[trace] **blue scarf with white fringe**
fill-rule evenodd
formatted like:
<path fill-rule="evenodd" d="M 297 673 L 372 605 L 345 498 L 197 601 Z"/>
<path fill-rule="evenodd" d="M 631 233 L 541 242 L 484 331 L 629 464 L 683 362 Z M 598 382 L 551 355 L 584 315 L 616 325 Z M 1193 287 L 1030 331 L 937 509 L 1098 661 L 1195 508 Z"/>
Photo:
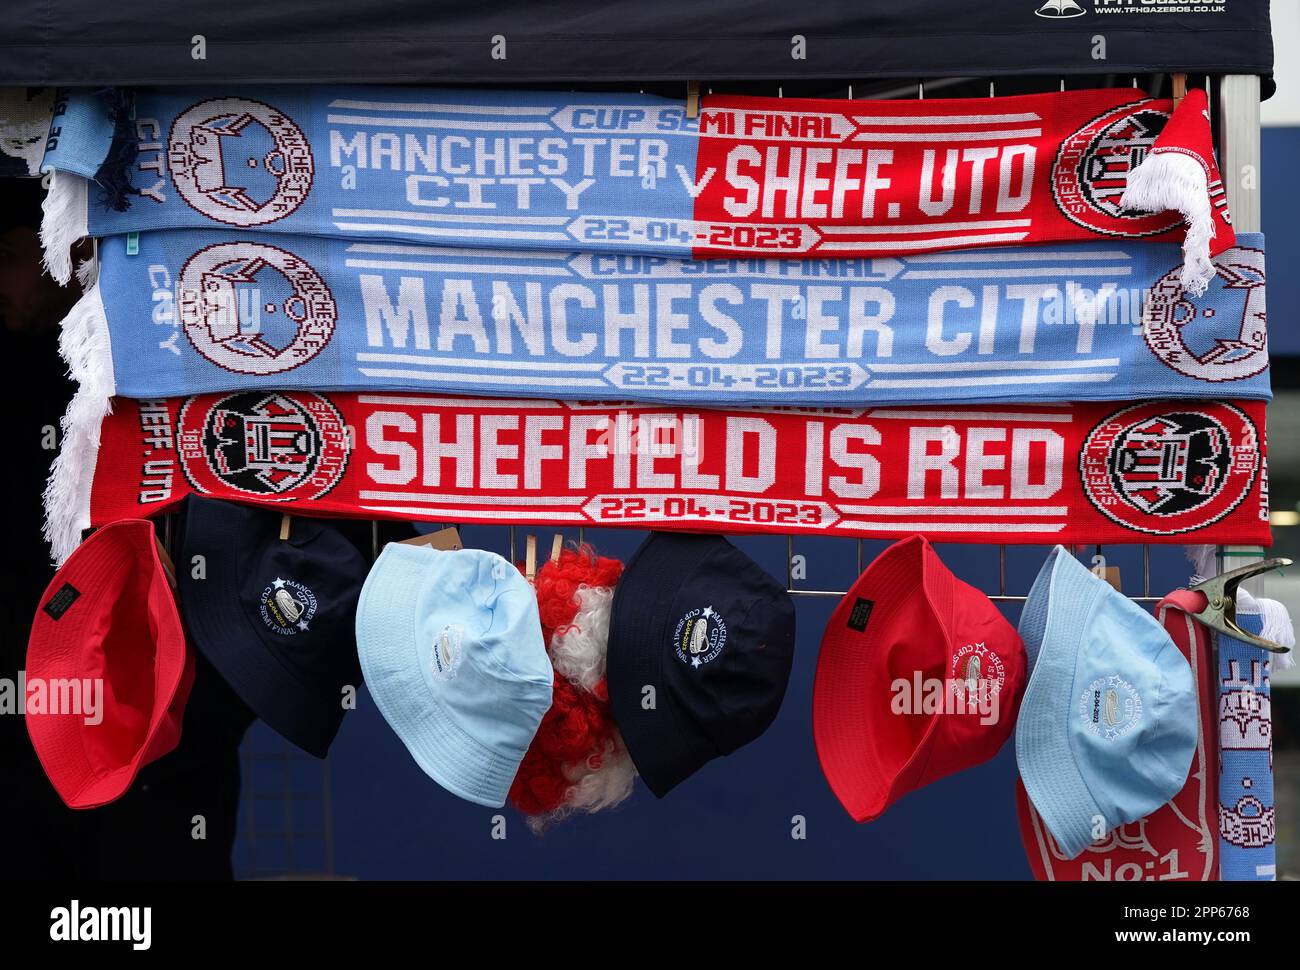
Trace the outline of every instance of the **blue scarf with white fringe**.
<path fill-rule="evenodd" d="M 71 278 L 70 245 L 77 239 L 167 229 L 208 228 L 485 248 L 654 254 L 673 257 L 866 258 L 985 247 L 1109 240 L 1155 240 L 1184 244 L 1183 286 L 1199 293 L 1212 275 L 1209 259 L 1234 245 L 1224 190 L 1212 153 L 1204 91 L 1192 90 L 1178 107 L 1128 87 L 989 98 L 898 101 L 786 99 L 707 95 L 694 118 L 681 101 L 639 94 L 323 86 L 267 89 L 145 89 L 129 103 L 109 94 L 75 91 L 59 101 L 42 169 L 54 173 L 42 232 L 48 266 L 57 280 Z"/>
<path fill-rule="evenodd" d="M 112 393 L 141 398 L 253 389 L 396 390 L 709 404 L 719 406 L 1035 402 L 1201 398 L 1269 399 L 1263 237 L 1252 233 L 1218 258 L 1209 292 L 1194 298 L 1178 285 L 1179 250 L 1172 244 L 1083 244 L 871 259 L 801 261 L 748 259 L 686 261 L 657 256 L 481 250 L 234 232 L 173 231 L 111 237 L 100 243 L 98 280 L 64 322 L 64 347 L 76 372 L 103 375 Z"/>

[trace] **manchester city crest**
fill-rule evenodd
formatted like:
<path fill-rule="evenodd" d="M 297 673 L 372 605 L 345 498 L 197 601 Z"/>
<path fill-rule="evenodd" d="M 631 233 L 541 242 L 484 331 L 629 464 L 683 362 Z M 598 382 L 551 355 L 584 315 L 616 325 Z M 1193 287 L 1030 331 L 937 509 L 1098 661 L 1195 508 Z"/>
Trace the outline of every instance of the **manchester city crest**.
<path fill-rule="evenodd" d="M 1115 741 L 1131 732 L 1140 724 L 1143 713 L 1142 697 L 1133 686 L 1117 674 L 1106 677 L 1098 678 L 1090 683 L 1080 696 L 1078 715 L 1086 729 L 1106 741 Z"/>
<path fill-rule="evenodd" d="M 317 270 L 291 252 L 265 243 L 235 242 L 212 245 L 192 255 L 181 270 L 178 299 L 181 321 L 189 342 L 205 359 L 230 372 L 265 376 L 290 370 L 316 357 L 332 339 L 339 312 L 330 290 Z"/>
<path fill-rule="evenodd" d="M 307 197 L 313 182 L 314 164 L 308 140 L 302 130 L 287 115 L 267 104 L 246 98 L 220 98 L 200 102 L 183 111 L 174 121 L 168 139 L 167 166 L 182 199 L 199 213 L 217 222 L 240 227 L 260 226 L 283 218 L 297 209 Z"/>
<path fill-rule="evenodd" d="M 727 638 L 727 626 L 722 617 L 710 606 L 689 610 L 678 622 L 674 631 L 674 648 L 678 660 L 693 668 L 698 668 L 711 662 L 719 656 L 725 646 Z"/>
<path fill-rule="evenodd" d="M 1267 327 L 1264 252 L 1256 248 L 1237 246 L 1227 250 L 1214 259 L 1215 276 L 1211 279 L 1207 296 L 1197 298 L 1186 292 L 1180 282 L 1181 266 L 1172 268 L 1149 289 L 1144 301 L 1142 323 L 1144 339 L 1154 355 L 1172 369 L 1190 377 L 1211 382 L 1226 382 L 1252 377 L 1268 367 Z"/>
<path fill-rule="evenodd" d="M 308 631 L 317 610 L 317 599 L 310 589 L 297 581 L 277 577 L 265 587 L 259 597 L 259 613 L 264 623 L 274 632 L 281 635 L 289 636 Z"/>

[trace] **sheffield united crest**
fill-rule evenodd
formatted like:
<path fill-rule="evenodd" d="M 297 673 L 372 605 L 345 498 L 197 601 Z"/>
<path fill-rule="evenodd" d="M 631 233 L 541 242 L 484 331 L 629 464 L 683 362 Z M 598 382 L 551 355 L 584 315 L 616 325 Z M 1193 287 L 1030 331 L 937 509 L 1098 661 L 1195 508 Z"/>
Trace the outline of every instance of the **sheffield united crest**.
<path fill-rule="evenodd" d="M 1101 513 L 1127 528 L 1153 535 L 1173 535 L 1202 529 L 1229 514 L 1249 495 L 1262 464 L 1257 431 L 1247 415 L 1227 404 L 1201 403 L 1193 405 L 1166 401 L 1131 406 L 1112 413 L 1089 433 L 1080 454 L 1080 471 L 1085 493 Z"/>
<path fill-rule="evenodd" d="M 948 688 L 950 693 L 963 698 L 973 711 L 982 704 L 989 704 L 994 696 L 1001 692 L 1005 683 L 1005 666 L 999 654 L 983 642 L 965 644 L 955 651 L 951 661 L 948 676 Z"/>
<path fill-rule="evenodd" d="M 341 415 L 325 397 L 310 393 L 246 392 L 224 395 L 204 395 L 187 399 L 178 416 L 177 438 L 182 470 L 197 492 L 219 496 L 234 493 L 272 501 L 312 500 L 323 496 L 341 479 L 349 457 L 348 434 Z"/>
<path fill-rule="evenodd" d="M 297 124 L 273 106 L 246 98 L 221 98 L 200 102 L 184 110 L 173 123 L 168 139 L 167 165 L 180 195 L 187 204 L 206 217 L 228 225 L 246 227 L 262 225 L 282 219 L 297 209 L 308 196 L 313 180 L 314 164 L 308 140 Z"/>
<path fill-rule="evenodd" d="M 1169 118 L 1167 113 L 1147 106 L 1154 102 L 1147 100 L 1111 109 L 1087 124 L 1063 141 L 1052 170 L 1053 195 L 1061 212 L 1074 223 L 1100 234 L 1132 238 L 1162 234 L 1182 224 L 1181 216 L 1175 212 L 1149 212 L 1124 208 L 1120 202 L 1130 172 L 1144 161 Z"/>

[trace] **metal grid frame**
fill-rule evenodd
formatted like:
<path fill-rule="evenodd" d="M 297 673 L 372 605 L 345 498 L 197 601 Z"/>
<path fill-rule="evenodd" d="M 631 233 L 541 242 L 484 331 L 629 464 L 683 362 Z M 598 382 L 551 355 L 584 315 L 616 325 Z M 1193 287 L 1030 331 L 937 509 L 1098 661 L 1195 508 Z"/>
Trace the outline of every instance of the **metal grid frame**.
<path fill-rule="evenodd" d="M 321 793 L 298 791 L 292 780 L 293 762 L 311 760 L 284 742 L 283 751 L 240 751 L 244 778 L 239 811 L 248 824 L 239 829 L 249 867 L 243 876 L 255 878 L 284 873 L 259 869 L 258 841 L 284 839 L 283 857 L 290 868 L 296 865 L 295 844 L 306 839 L 321 839 L 325 876 L 334 875 L 334 842 L 329 761 L 320 762 Z M 1203 83 L 1218 114 L 1216 130 L 1219 159 L 1235 227 L 1240 231 L 1259 231 L 1261 206 L 1257 175 L 1260 161 L 1259 110 L 1259 78 L 1250 74 L 1218 77 L 1204 76 Z M 786 589 L 793 596 L 811 599 L 842 597 L 848 590 L 800 588 L 794 582 L 795 534 L 786 534 Z M 931 91 L 976 79 L 946 77 L 871 93 L 871 98 L 926 98 L 927 83 Z M 1007 592 L 1007 545 L 998 543 L 998 592 L 987 594 L 995 603 L 1024 603 L 1026 595 Z M 257 803 L 281 799 L 284 810 L 282 831 L 257 829 Z M 295 825 L 294 803 L 300 800 L 321 801 L 321 829 L 301 830 Z M 1129 597 L 1137 603 L 1153 604 L 1160 599 L 1151 591 L 1151 545 L 1141 544 L 1142 578 L 1140 594 Z M 251 769 L 257 764 L 280 763 L 280 785 L 274 788 L 257 788 Z M 1252 561 L 1263 557 L 1259 547 L 1227 546 L 1216 550 L 1221 568 L 1225 559 Z M 379 521 L 370 520 L 370 549 L 372 562 L 380 552 Z M 519 526 L 508 526 L 509 557 L 517 562 Z M 855 542 L 857 574 L 864 570 L 864 539 L 836 539 Z M 164 520 L 164 543 L 171 550 L 173 530 L 170 513 Z M 1261 596 L 1260 577 L 1244 584 L 1253 594 Z M 1252 167 L 1257 177 L 1247 185 L 1240 175 Z M 997 80 L 989 79 L 988 96 L 997 96 Z M 577 529 L 579 542 L 585 541 L 585 528 Z M 1060 91 L 1068 90 L 1063 76 L 1058 82 Z M 784 96 L 783 85 L 776 84 L 776 96 Z M 847 85 L 847 98 L 853 100 L 853 85 Z M 1097 544 L 1094 551 L 1101 556 L 1104 545 Z M 1131 86 L 1139 86 L 1137 77 L 1132 77 Z"/>
<path fill-rule="evenodd" d="M 1235 229 L 1242 232 L 1259 231 L 1261 207 L 1258 174 L 1260 161 L 1259 78 L 1253 75 L 1230 75 L 1219 77 L 1204 75 L 1203 82 L 1208 95 L 1218 109 L 1217 149 Z M 842 597 L 847 589 L 811 589 L 794 586 L 795 535 L 787 533 L 786 586 L 789 595 L 809 598 Z M 988 597 L 996 603 L 1023 603 L 1028 596 L 1007 592 L 1007 545 L 998 544 L 998 589 Z M 1137 603 L 1154 604 L 1162 598 L 1151 591 L 1151 545 L 1141 544 L 1142 575 L 1141 594 L 1128 596 Z M 1238 566 L 1262 558 L 1262 549 L 1252 546 L 1225 546 L 1216 551 L 1221 570 L 1224 560 L 1235 559 Z M 927 82 L 922 79 L 913 86 L 903 86 L 884 92 L 873 92 L 872 99 L 925 98 Z M 836 540 L 856 542 L 856 572 L 864 570 L 864 538 Z M 931 89 L 972 80 L 968 78 L 948 78 L 928 81 Z M 516 561 L 518 528 L 509 525 L 510 559 Z M 1259 576 L 1243 584 L 1253 595 L 1262 595 Z M 1229 173 L 1244 173 L 1250 167 L 1257 175 L 1249 184 Z M 377 527 L 372 528 L 372 557 L 379 555 Z M 988 80 L 989 97 L 996 96 L 997 79 Z M 1058 78 L 1059 91 L 1067 91 L 1065 77 Z M 853 101 L 853 85 L 847 85 L 848 99 Z M 1102 555 L 1103 544 L 1094 545 L 1095 554 Z M 1131 77 L 1131 87 L 1139 87 L 1138 77 Z M 783 88 L 778 84 L 776 95 L 783 98 Z M 584 530 L 579 527 L 579 542 L 583 541 Z"/>

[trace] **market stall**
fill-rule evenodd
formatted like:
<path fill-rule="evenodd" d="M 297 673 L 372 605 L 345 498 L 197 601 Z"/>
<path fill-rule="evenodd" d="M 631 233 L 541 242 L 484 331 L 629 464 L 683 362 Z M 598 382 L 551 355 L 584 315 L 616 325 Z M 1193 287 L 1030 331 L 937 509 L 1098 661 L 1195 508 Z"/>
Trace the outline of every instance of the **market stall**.
<path fill-rule="evenodd" d="M 12 98 L 7 159 L 44 179 L 43 266 L 72 296 L 60 320 L 60 352 L 78 386 L 64 416 L 42 510 L 57 573 L 39 600 L 25 664 L 29 683 L 108 672 L 107 733 L 70 711 L 27 712 L 27 729 L 44 773 L 67 807 L 98 812 L 180 752 L 205 682 L 234 695 L 251 719 L 318 759 L 358 720 L 440 790 L 480 809 L 512 805 L 535 832 L 651 816 L 638 787 L 697 816 L 738 783 L 775 806 L 772 772 L 801 779 L 782 819 L 838 804 L 853 823 L 893 824 L 942 785 L 975 784 L 1008 841 L 1038 879 L 1270 880 L 1276 873 L 1266 681 L 1294 644 L 1289 616 L 1258 584 L 1270 532 L 1266 424 L 1270 387 L 1259 185 L 1258 101 L 1273 88 L 1266 5 L 1115 2 L 860 4 L 454 5 L 389 1 L 366 7 L 226 4 L 175 30 L 166 16 L 40 3 L 0 47 L 0 84 L 53 89 Z M 764 806 L 736 827 L 731 854 L 689 874 L 734 873 Z M 756 868 L 765 876 L 842 874 L 831 856 Z M 686 834 L 706 857 L 715 834 Z M 462 874 L 482 860 L 456 848 Z M 626 877 L 662 872 L 629 860 Z"/>

